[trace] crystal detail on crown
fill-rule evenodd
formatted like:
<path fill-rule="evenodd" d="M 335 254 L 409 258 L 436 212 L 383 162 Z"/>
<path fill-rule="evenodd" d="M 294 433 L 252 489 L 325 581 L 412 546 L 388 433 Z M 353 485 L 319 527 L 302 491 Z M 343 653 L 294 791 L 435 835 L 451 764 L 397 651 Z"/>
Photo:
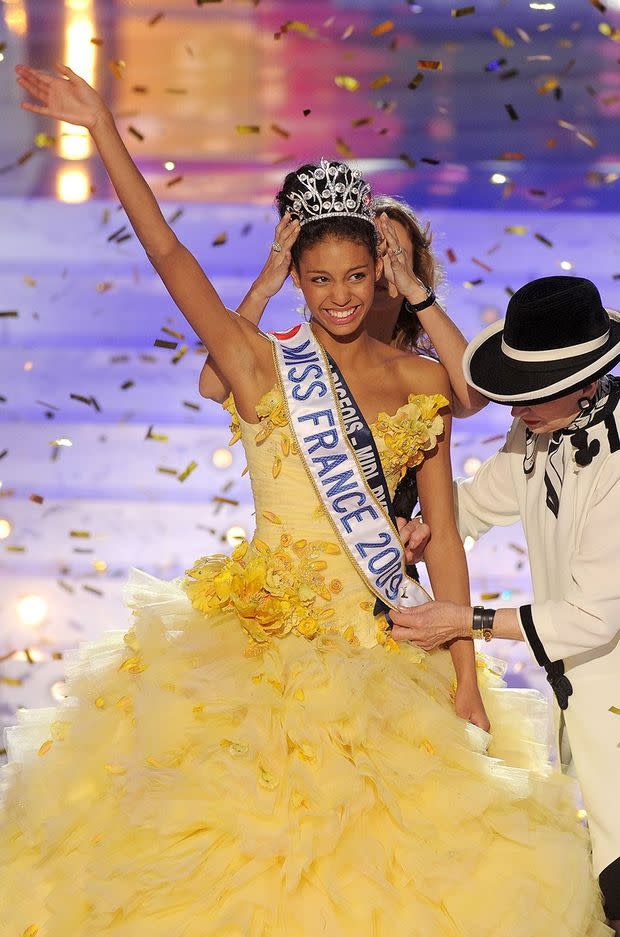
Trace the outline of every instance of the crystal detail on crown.
<path fill-rule="evenodd" d="M 374 215 L 371 206 L 371 192 L 369 184 L 364 181 L 359 170 L 353 170 L 345 164 L 322 159 L 319 166 L 312 173 L 301 173 L 299 177 L 300 189 L 289 194 L 288 198 L 291 203 L 291 211 L 300 218 L 300 227 L 310 222 L 333 217 L 354 217 L 363 219 L 373 223 Z"/>

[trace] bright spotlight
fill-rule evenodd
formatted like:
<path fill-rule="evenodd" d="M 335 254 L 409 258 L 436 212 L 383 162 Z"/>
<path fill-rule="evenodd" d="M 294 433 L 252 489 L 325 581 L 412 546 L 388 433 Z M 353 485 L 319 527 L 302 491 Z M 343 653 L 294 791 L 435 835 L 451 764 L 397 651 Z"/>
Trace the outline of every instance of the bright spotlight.
<path fill-rule="evenodd" d="M 467 476 L 473 476 L 477 472 L 480 467 L 482 463 L 478 457 L 474 456 L 469 456 L 464 460 L 463 465 L 463 469 Z"/>
<path fill-rule="evenodd" d="M 7 539 L 10 535 L 12 531 L 12 525 L 10 521 L 6 518 L 0 518 L 0 540 Z"/>
<path fill-rule="evenodd" d="M 39 595 L 32 594 L 21 597 L 17 604 L 17 613 L 22 623 L 27 626 L 35 626 L 40 624 L 44 619 L 48 612 L 47 602 Z"/>
<path fill-rule="evenodd" d="M 237 546 L 247 535 L 243 527 L 236 525 L 230 527 L 226 533 L 226 539 L 229 545 L 233 547 Z"/>
<path fill-rule="evenodd" d="M 231 451 L 226 448 L 217 448 L 212 455 L 212 461 L 214 466 L 219 469 L 225 469 L 229 468 L 233 461 L 233 457 Z"/>
<path fill-rule="evenodd" d="M 502 173 L 496 172 L 491 175 L 490 180 L 493 184 L 503 184 L 508 181 L 508 177 Z"/>

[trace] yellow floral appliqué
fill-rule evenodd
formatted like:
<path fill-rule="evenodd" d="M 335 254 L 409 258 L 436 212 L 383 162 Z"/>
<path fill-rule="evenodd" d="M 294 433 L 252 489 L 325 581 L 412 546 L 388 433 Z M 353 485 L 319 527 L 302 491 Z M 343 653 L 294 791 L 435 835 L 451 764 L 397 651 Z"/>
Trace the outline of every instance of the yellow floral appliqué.
<path fill-rule="evenodd" d="M 276 385 L 263 395 L 257 404 L 255 410 L 260 423 L 260 427 L 255 438 L 255 442 L 258 446 L 267 439 L 276 428 L 284 428 L 287 424 L 287 416 L 283 397 L 280 387 Z M 241 425 L 232 392 L 221 405 L 231 416 L 230 430 L 232 435 L 229 445 L 234 445 L 241 437 Z M 292 452 L 296 452 L 296 447 L 289 437 L 285 436 L 281 441 L 282 454 L 286 457 Z M 274 469 L 274 478 L 279 474 L 280 469 Z"/>
<path fill-rule="evenodd" d="M 403 474 L 407 468 L 419 465 L 424 460 L 424 453 L 434 448 L 438 437 L 443 432 L 444 422 L 438 411 L 449 404 L 444 395 L 416 395 L 410 394 L 407 403 L 391 416 L 384 412 L 380 413 L 374 425 L 374 432 L 384 470 L 388 475 Z"/>
<path fill-rule="evenodd" d="M 318 596 L 329 602 L 331 595 L 323 574 L 326 565 L 319 554 L 333 552 L 333 545 L 323 542 L 296 541 L 289 550 L 284 544 L 290 544 L 290 536 L 283 533 L 279 547 L 273 549 L 260 540 L 250 545 L 246 540 L 235 548 L 231 556 L 217 555 L 200 558 L 188 572 L 184 585 L 193 607 L 206 614 L 233 609 L 239 617 L 243 627 L 254 641 L 264 643 L 272 637 L 283 637 L 290 632 L 311 639 L 321 632 L 323 623 L 332 617 L 333 611 L 329 606 L 316 607 Z"/>

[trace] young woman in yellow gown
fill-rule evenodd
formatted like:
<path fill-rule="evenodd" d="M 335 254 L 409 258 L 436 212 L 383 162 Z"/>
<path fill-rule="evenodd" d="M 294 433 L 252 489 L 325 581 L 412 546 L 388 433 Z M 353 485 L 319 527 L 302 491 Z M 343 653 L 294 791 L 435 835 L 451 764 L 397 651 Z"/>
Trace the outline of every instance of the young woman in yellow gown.
<path fill-rule="evenodd" d="M 294 383 L 302 376 L 278 363 L 290 334 L 278 346 L 226 310 L 204 273 L 164 222 L 154 199 L 126 151 L 107 110 L 91 87 L 65 68 L 58 79 L 21 67 L 19 84 L 41 103 L 29 109 L 88 127 L 134 228 L 162 279 L 234 390 L 234 423 L 246 451 L 256 506 L 257 532 L 229 556 L 202 557 L 181 581 L 166 582 L 136 571 L 127 590 L 133 625 L 82 649 L 67 673 L 70 699 L 56 710 L 27 714 L 9 737 L 10 762 L 5 777 L 0 836 L 0 917 L 3 937 L 389 937 L 549 937 L 599 937 L 608 933 L 590 871 L 587 836 L 576 820 L 572 788 L 541 764 L 540 752 L 523 745 L 523 731 L 491 672 L 480 668 L 485 701 L 505 749 L 519 752 L 520 768 L 488 755 L 487 713 L 477 683 L 472 642 L 464 639 L 433 655 L 390 640 L 386 615 L 374 613 L 379 587 L 364 576 L 308 468 L 309 439 L 300 434 Z M 390 492 L 408 461 L 418 461 L 420 498 L 434 533 L 425 558 L 436 595 L 463 601 L 468 575 L 452 517 L 445 372 L 369 338 L 363 325 L 381 267 L 367 205 L 352 219 L 347 205 L 324 221 L 309 221 L 298 238 L 299 262 L 294 271 L 314 320 L 301 335 L 322 362 L 329 353 L 335 368 L 323 387 L 347 387 L 379 456 Z M 345 165 L 323 163 L 310 172 L 320 190 L 326 172 L 349 182 L 353 174 Z M 407 295 L 398 244 L 389 236 L 395 283 Z M 301 174 L 290 174 L 283 195 L 301 193 Z M 388 515 L 376 520 L 387 540 L 395 534 Z"/>

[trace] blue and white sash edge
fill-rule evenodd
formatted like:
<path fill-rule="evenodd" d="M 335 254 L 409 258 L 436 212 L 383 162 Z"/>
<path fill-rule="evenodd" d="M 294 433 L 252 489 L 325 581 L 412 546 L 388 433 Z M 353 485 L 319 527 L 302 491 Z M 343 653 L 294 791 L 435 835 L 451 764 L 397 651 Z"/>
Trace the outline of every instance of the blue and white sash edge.
<path fill-rule="evenodd" d="M 331 370 L 321 347 L 307 324 L 302 323 L 285 333 L 270 334 L 277 374 L 289 420 L 304 466 L 319 500 L 324 506 L 340 544 L 370 591 L 392 609 L 423 604 L 432 599 L 423 587 L 406 575 L 404 550 L 398 532 L 367 484 L 348 438 L 333 385 Z M 344 501 L 358 501 L 352 510 L 340 507 Z M 299 374 L 294 373 L 301 365 L 305 365 Z"/>

